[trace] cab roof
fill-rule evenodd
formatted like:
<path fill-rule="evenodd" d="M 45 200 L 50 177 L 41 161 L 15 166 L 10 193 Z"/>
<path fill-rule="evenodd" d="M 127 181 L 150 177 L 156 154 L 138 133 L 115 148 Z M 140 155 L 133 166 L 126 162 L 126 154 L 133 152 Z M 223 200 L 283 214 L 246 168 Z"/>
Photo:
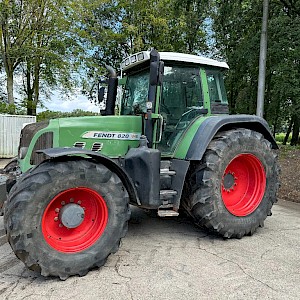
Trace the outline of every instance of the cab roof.
<path fill-rule="evenodd" d="M 224 62 L 220 62 L 216 60 L 208 58 L 201 56 L 172 52 L 159 52 L 161 60 L 166 61 L 174 61 L 192 63 L 200 65 L 204 65 L 217 67 L 225 69 L 229 69 L 228 63 Z M 121 66 L 121 71 L 126 71 L 150 59 L 150 51 L 144 51 L 133 54 L 122 61 Z"/>

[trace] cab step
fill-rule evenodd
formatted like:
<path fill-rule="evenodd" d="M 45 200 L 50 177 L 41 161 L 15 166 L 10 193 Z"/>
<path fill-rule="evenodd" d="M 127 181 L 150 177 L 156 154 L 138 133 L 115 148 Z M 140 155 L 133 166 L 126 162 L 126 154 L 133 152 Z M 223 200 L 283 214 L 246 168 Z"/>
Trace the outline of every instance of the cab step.
<path fill-rule="evenodd" d="M 173 190 L 160 190 L 160 199 L 163 200 L 172 199 L 173 197 L 173 196 L 177 195 L 177 191 Z"/>
<path fill-rule="evenodd" d="M 173 210 L 160 210 L 159 208 L 158 212 L 158 216 L 161 217 L 176 217 L 180 214 L 179 213 Z"/>
<path fill-rule="evenodd" d="M 160 175 L 163 176 L 172 176 L 176 175 L 176 171 L 171 170 L 167 168 L 165 169 L 160 169 Z"/>

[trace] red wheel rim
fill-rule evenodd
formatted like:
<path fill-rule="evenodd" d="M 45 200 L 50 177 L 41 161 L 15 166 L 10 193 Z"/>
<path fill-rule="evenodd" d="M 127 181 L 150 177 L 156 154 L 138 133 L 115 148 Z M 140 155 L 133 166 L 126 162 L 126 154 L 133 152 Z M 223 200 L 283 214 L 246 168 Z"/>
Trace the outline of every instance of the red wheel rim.
<path fill-rule="evenodd" d="M 240 217 L 249 215 L 258 207 L 262 200 L 265 192 L 266 184 L 266 176 L 264 168 L 260 160 L 255 156 L 251 154 L 240 154 L 231 161 L 226 168 L 222 178 L 221 191 L 223 202 L 228 211 L 234 215 Z"/>
<path fill-rule="evenodd" d="M 53 198 L 46 208 L 42 218 L 42 231 L 45 241 L 53 248 L 61 252 L 73 253 L 82 251 L 93 245 L 99 238 L 102 234 L 107 224 L 108 218 L 108 211 L 105 200 L 94 190 L 84 187 L 78 187 L 63 191 Z M 60 220 L 59 213 L 63 206 L 67 205 L 70 203 L 75 203 L 84 209 L 84 217 L 82 223 L 75 228 L 68 228 L 64 226 Z"/>

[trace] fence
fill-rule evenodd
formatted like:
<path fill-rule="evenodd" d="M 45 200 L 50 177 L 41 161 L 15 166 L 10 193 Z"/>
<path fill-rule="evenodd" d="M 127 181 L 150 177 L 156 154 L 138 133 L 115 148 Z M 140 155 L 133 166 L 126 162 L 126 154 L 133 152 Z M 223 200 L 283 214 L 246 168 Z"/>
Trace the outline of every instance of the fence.
<path fill-rule="evenodd" d="M 36 122 L 36 116 L 12 115 L 0 115 L 0 158 L 8 158 L 16 156 L 18 151 L 19 142 L 21 129 L 27 124 Z"/>

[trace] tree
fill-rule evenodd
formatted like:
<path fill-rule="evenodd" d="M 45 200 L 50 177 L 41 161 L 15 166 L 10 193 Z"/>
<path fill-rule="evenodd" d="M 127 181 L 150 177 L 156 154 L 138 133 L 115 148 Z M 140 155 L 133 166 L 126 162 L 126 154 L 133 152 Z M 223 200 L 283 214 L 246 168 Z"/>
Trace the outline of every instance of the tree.
<path fill-rule="evenodd" d="M 90 90 L 97 85 L 91 78 L 98 80 L 99 76 L 105 72 L 104 68 L 99 67 L 99 63 L 105 63 L 118 69 L 123 58 L 133 53 L 154 48 L 160 51 L 171 51 L 189 53 L 202 53 L 207 50 L 206 35 L 206 20 L 208 15 L 209 7 L 209 1 L 191 0 L 160 0 L 150 3 L 145 0 L 136 1 L 130 0 L 112 0 L 101 3 L 97 6 L 92 7 L 85 16 L 85 21 L 82 28 L 90 42 L 90 47 L 94 50 L 92 59 L 88 61 L 88 79 L 85 83 L 85 91 Z"/>
<path fill-rule="evenodd" d="M 259 45 L 261 25 L 257 20 L 261 20 L 262 13 L 261 10 L 261 1 L 236 1 L 230 0 L 225 3 L 222 1 L 215 1 L 215 12 L 213 15 L 213 28 L 215 33 L 216 47 L 220 51 L 217 54 L 228 61 L 230 69 L 227 75 L 226 80 L 230 110 L 233 114 L 240 112 L 253 114 L 256 110 L 256 97 L 258 70 L 258 65 Z"/>
<path fill-rule="evenodd" d="M 32 25 L 31 20 L 35 1 L 30 0 L 26 1 L 18 0 L 5 0 L 0 2 L 0 46 L 1 56 L 4 68 L 6 74 L 7 96 L 9 104 L 14 104 L 14 97 L 13 82 L 15 70 L 24 59 L 27 48 L 27 41 L 31 38 L 34 28 Z"/>
<path fill-rule="evenodd" d="M 30 49 L 21 66 L 23 77 L 23 91 L 26 95 L 24 103 L 27 108 L 27 113 L 35 115 L 37 105 L 40 101 L 40 96 L 41 92 L 45 93 L 47 88 L 65 89 L 66 91 L 71 90 L 77 79 L 71 74 L 77 71 L 81 63 L 80 54 L 84 51 L 73 32 L 71 15 L 69 6 L 71 1 L 64 1 L 42 0 L 40 4 L 36 9 L 34 15 L 35 30 L 32 38 L 30 42 Z"/>
<path fill-rule="evenodd" d="M 292 144 L 298 143 L 299 133 L 299 119 L 300 74 L 299 57 L 300 27 L 298 10 L 300 1 L 275 1 L 270 3 L 270 10 L 268 34 L 269 39 L 267 57 L 267 63 L 265 97 L 265 112 L 264 116 L 272 127 L 274 135 L 278 130 L 290 129 L 293 133 Z M 225 5 L 224 1 L 216 1 L 216 11 L 213 17 L 216 42 L 217 46 L 220 50 L 220 55 L 226 58 L 231 68 L 226 79 L 226 83 L 229 94 L 230 110 L 234 113 L 254 113 L 257 85 L 259 45 L 260 22 L 256 21 L 262 17 L 261 1 L 242 1 L 227 1 Z"/>
<path fill-rule="evenodd" d="M 45 93 L 48 89 L 59 88 L 67 90 L 71 89 L 78 79 L 78 75 L 73 75 L 78 69 L 82 63 L 82 54 L 85 50 L 82 46 L 76 27 L 81 17 L 74 8 L 75 1 L 71 0 L 39 0 L 35 1 L 31 0 L 24 1 L 20 0 L 7 0 L 0 3 L 1 13 L 0 12 L 1 21 L 1 51 L 4 68 L 6 73 L 8 102 L 14 104 L 14 75 L 16 74 L 23 79 L 23 87 L 21 91 L 24 95 L 24 105 L 27 109 L 27 113 L 35 115 L 38 102 L 39 104 L 41 92 Z"/>

